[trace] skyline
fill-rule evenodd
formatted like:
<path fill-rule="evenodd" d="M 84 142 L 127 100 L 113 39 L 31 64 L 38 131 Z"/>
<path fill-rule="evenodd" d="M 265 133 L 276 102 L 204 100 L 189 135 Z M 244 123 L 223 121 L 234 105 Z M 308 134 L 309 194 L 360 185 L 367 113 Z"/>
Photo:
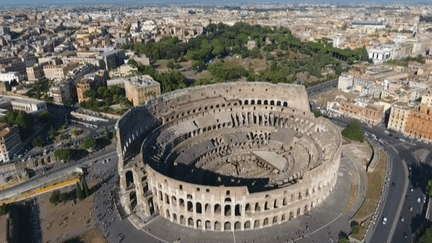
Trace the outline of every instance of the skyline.
<path fill-rule="evenodd" d="M 159 5 L 170 4 L 182 5 L 193 4 L 202 4 L 206 5 L 217 4 L 237 5 L 248 4 L 313 4 L 348 4 L 346 5 L 355 4 L 353 5 L 370 4 L 384 5 L 391 4 L 432 4 L 432 2 L 428 2 L 424 0 L 400 0 L 396 1 L 380 0 L 379 1 L 373 0 L 352 0 L 348 1 L 340 0 L 323 1 L 309 0 L 305 1 L 295 0 L 284 1 L 278 0 L 267 0 L 263 1 L 255 0 L 240 0 L 234 3 L 225 1 L 227 0 L 208 2 L 201 0 L 189 0 L 185 1 L 179 0 L 167 0 L 163 1 L 151 0 L 134 0 L 130 1 L 108 0 L 100 1 L 102 0 L 78 0 L 73 3 L 67 0 L 19 0 L 12 2 L 0 1 L 0 6 L 8 6 L 27 5 L 31 6 L 50 5 L 62 5 L 60 6 L 69 5 L 96 4 L 155 4 Z"/>

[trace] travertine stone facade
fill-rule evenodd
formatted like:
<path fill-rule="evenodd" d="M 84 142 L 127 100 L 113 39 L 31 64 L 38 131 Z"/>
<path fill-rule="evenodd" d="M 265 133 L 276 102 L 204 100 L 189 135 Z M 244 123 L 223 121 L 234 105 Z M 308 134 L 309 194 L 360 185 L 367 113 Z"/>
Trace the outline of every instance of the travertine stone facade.
<path fill-rule="evenodd" d="M 336 182 L 340 159 L 341 135 L 337 128 L 325 118 L 315 118 L 310 111 L 307 94 L 303 86 L 257 82 L 249 83 L 237 82 L 189 88 L 165 94 L 144 106 L 131 108 L 116 124 L 121 194 L 121 201 L 127 213 L 140 211 L 148 215 L 156 213 L 177 224 L 204 230 L 224 231 L 256 229 L 278 224 L 308 212 L 311 208 L 320 204 L 330 193 Z"/>

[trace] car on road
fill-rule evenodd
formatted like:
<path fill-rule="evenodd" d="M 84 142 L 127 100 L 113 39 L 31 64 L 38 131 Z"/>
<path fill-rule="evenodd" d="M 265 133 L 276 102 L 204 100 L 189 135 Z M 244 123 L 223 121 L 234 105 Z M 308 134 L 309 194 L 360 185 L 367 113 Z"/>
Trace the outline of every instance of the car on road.
<path fill-rule="evenodd" d="M 417 202 L 420 203 L 421 202 L 421 198 L 419 198 L 421 197 L 417 198 Z"/>
<path fill-rule="evenodd" d="M 404 218 L 403 215 L 400 219 L 401 222 L 404 222 Z"/>
<path fill-rule="evenodd" d="M 386 225 L 387 221 L 387 218 L 385 217 L 383 217 L 382 222 L 383 225 Z"/>

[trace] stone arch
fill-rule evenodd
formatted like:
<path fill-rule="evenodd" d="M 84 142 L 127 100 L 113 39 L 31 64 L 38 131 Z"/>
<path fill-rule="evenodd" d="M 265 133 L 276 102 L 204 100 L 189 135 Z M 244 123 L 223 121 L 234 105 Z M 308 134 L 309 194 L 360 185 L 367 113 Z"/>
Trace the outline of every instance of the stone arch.
<path fill-rule="evenodd" d="M 196 205 L 196 213 L 197 213 L 201 214 L 202 212 L 202 207 L 200 202 L 197 202 Z"/>
<path fill-rule="evenodd" d="M 205 204 L 204 211 L 206 214 L 209 213 L 210 213 L 211 208 L 210 204 L 206 203 L 208 204 Z"/>
<path fill-rule="evenodd" d="M 286 101 L 283 103 L 283 107 L 288 107 L 288 103 Z"/>
<path fill-rule="evenodd" d="M 235 216 L 241 216 L 241 205 L 240 204 L 236 204 L 235 209 Z"/>
<path fill-rule="evenodd" d="M 268 226 L 269 222 L 269 219 L 267 218 L 265 218 L 263 222 L 263 227 Z"/>
<path fill-rule="evenodd" d="M 125 173 L 126 181 L 126 186 L 129 190 L 130 187 L 134 185 L 134 178 L 133 174 L 131 170 L 130 170 Z"/>
<path fill-rule="evenodd" d="M 192 217 L 189 217 L 188 220 L 188 226 L 193 227 L 194 227 L 194 221 Z"/>
<path fill-rule="evenodd" d="M 246 214 L 250 214 L 251 212 L 251 208 L 250 203 L 247 203 L 245 206 L 245 212 Z"/>
<path fill-rule="evenodd" d="M 252 221 L 248 220 L 244 223 L 244 229 L 250 229 L 251 227 L 251 222 Z"/>
<path fill-rule="evenodd" d="M 234 224 L 234 230 L 236 231 L 241 230 L 241 222 L 240 221 L 236 221 Z"/>
<path fill-rule="evenodd" d="M 270 105 L 273 105 L 271 106 L 275 105 L 275 101 L 273 100 L 271 100 L 270 103 Z"/>
<path fill-rule="evenodd" d="M 202 222 L 199 218 L 196 222 L 196 227 L 197 229 L 201 229 L 202 227 Z"/>
<path fill-rule="evenodd" d="M 205 220 L 205 229 L 210 230 L 211 228 L 211 223 L 208 219 L 206 222 Z"/>
<path fill-rule="evenodd" d="M 227 231 L 231 230 L 231 222 L 227 221 L 224 223 L 224 230 Z"/>
<path fill-rule="evenodd" d="M 304 214 L 306 214 L 309 210 L 309 206 L 307 203 L 304 207 Z"/>
<path fill-rule="evenodd" d="M 257 212 L 261 211 L 261 209 L 259 204 L 258 201 L 255 205 L 255 211 Z"/>
<path fill-rule="evenodd" d="M 284 214 L 282 214 L 281 218 L 281 222 L 284 222 L 286 219 L 286 215 Z"/>
<path fill-rule="evenodd" d="M 180 215 L 180 224 L 182 225 L 186 225 L 185 218 L 183 215 Z"/>
<path fill-rule="evenodd" d="M 131 210 L 135 210 L 133 209 L 135 208 L 137 204 L 137 200 L 136 193 L 135 191 L 131 191 L 129 195 L 130 203 Z"/>
<path fill-rule="evenodd" d="M 221 223 L 219 221 L 215 221 L 214 226 L 214 230 L 221 230 Z"/>
<path fill-rule="evenodd" d="M 293 219 L 294 217 L 294 213 L 291 211 L 289 214 L 289 220 Z"/>
<path fill-rule="evenodd" d="M 298 217 L 301 213 L 301 209 L 299 207 L 297 210 L 297 215 Z"/>
<path fill-rule="evenodd" d="M 265 203 L 264 210 L 270 210 L 267 200 Z"/>
<path fill-rule="evenodd" d="M 278 223 L 278 217 L 276 216 L 274 216 L 272 222 L 273 225 Z"/>
<path fill-rule="evenodd" d="M 179 206 L 180 208 L 184 208 L 185 206 L 184 199 L 180 198 L 179 201 Z"/>
<path fill-rule="evenodd" d="M 258 219 L 254 221 L 254 228 L 256 229 L 260 227 L 260 219 L 259 221 Z"/>
<path fill-rule="evenodd" d="M 193 203 L 190 201 L 188 201 L 187 204 L 187 211 L 189 212 L 193 212 Z"/>
<path fill-rule="evenodd" d="M 174 213 L 172 215 L 172 221 L 176 222 L 177 224 L 177 215 L 178 214 Z"/>
<path fill-rule="evenodd" d="M 225 205 L 224 211 L 224 215 L 226 216 L 230 216 L 231 214 L 231 205 Z"/>
<path fill-rule="evenodd" d="M 169 197 L 167 193 L 163 194 L 165 195 L 165 200 L 166 204 L 168 204 L 169 206 L 170 202 Z"/>
<path fill-rule="evenodd" d="M 171 202 L 173 206 L 177 206 L 177 201 L 175 196 L 172 196 L 171 198 Z"/>
<path fill-rule="evenodd" d="M 284 206 L 288 205 L 287 204 L 287 200 L 284 196 L 282 204 Z"/>
<path fill-rule="evenodd" d="M 166 209 L 166 216 L 165 214 L 166 218 L 170 219 L 171 217 L 169 209 Z"/>
<path fill-rule="evenodd" d="M 214 207 L 214 213 L 220 215 L 222 210 L 221 209 L 221 205 L 219 204 L 215 204 Z"/>

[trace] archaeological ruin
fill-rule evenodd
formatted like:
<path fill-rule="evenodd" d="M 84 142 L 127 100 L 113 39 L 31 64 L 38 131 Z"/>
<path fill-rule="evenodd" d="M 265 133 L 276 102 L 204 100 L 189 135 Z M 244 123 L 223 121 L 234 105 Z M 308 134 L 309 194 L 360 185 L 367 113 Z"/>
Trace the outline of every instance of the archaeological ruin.
<path fill-rule="evenodd" d="M 188 88 L 168 93 L 150 101 L 144 106 L 134 107 L 122 116 L 116 124 L 117 150 L 119 158 L 118 168 L 120 176 L 120 201 L 126 213 L 148 217 L 159 215 L 177 224 L 202 230 L 217 231 L 249 230 L 267 227 L 285 222 L 305 213 L 317 206 L 330 194 L 336 183 L 339 168 L 342 137 L 336 126 L 323 117 L 316 118 L 310 110 L 308 97 L 304 86 L 288 84 L 273 84 L 262 82 L 233 82 Z"/>

